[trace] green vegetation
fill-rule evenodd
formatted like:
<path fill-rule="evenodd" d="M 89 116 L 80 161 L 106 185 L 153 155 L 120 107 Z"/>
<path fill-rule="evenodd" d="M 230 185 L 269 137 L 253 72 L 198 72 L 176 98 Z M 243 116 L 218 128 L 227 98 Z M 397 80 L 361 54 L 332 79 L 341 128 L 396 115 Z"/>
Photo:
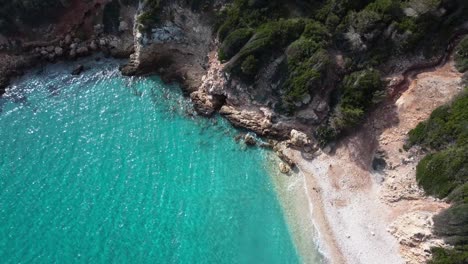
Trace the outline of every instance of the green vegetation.
<path fill-rule="evenodd" d="M 138 18 L 138 22 L 141 26 L 140 30 L 147 30 L 158 21 L 158 14 L 160 10 L 160 4 L 161 0 L 144 0 L 144 12 L 139 15 Z"/>
<path fill-rule="evenodd" d="M 218 35 L 221 40 L 223 40 L 232 32 L 237 29 L 244 28 L 256 29 L 261 25 L 269 21 L 277 20 L 281 17 L 285 17 L 284 13 L 279 0 L 268 1 L 242 0 L 235 0 L 227 9 L 223 9 L 222 13 L 219 16 L 219 22 Z"/>
<path fill-rule="evenodd" d="M 416 177 L 418 182 L 428 194 L 441 198 L 447 197 L 452 191 L 461 186 L 468 181 L 468 166 L 467 168 L 468 160 L 468 150 L 467 146 L 463 146 L 459 147 L 451 147 L 445 150 L 427 155 L 418 165 Z"/>
<path fill-rule="evenodd" d="M 228 60 L 238 53 L 242 47 L 246 44 L 253 34 L 253 30 L 244 28 L 242 29 L 236 30 L 229 34 L 225 40 L 222 44 L 218 52 L 219 60 L 224 61 Z"/>
<path fill-rule="evenodd" d="M 468 246 L 460 246 L 453 249 L 436 248 L 432 248 L 431 251 L 433 255 L 433 259 L 428 262 L 428 264 L 463 264 L 468 263 Z"/>
<path fill-rule="evenodd" d="M 457 68 L 460 72 L 464 72 L 468 70 L 468 36 L 465 36 L 460 43 L 456 49 L 455 54 L 455 64 Z"/>
<path fill-rule="evenodd" d="M 326 124 L 317 130 L 316 136 L 320 143 L 324 145 L 338 136 L 361 123 L 367 111 L 384 97 L 383 89 L 384 85 L 381 79 L 380 74 L 377 70 L 371 69 L 354 72 L 344 78 L 340 91 L 341 95 L 340 99 L 332 114 L 328 124 Z"/>
<path fill-rule="evenodd" d="M 433 111 L 433 112 L 428 120 L 421 123 L 414 129 L 409 132 L 409 146 L 416 144 L 418 144 L 424 147 L 439 150 L 444 149 L 451 145 L 455 144 L 459 146 L 466 145 L 468 142 L 468 96 L 466 91 L 449 106 L 442 106 Z"/>
<path fill-rule="evenodd" d="M 0 0 L 0 33 L 5 34 L 10 34 L 15 33 L 18 29 L 18 23 L 35 24 L 41 23 L 51 19 L 60 8 L 64 7 L 67 1 L 55 0 L 18 0 L 14 1 L 8 0 Z"/>
<path fill-rule="evenodd" d="M 317 129 L 316 136 L 323 145 L 327 144 L 360 124 L 369 110 L 385 96 L 379 70 L 383 63 L 396 55 L 422 52 L 429 57 L 442 53 L 451 35 L 457 27 L 465 22 L 465 15 L 468 11 L 468 2 L 460 0 L 359 0 L 291 1 L 236 0 L 220 13 L 217 34 L 222 43 L 219 52 L 220 61 L 229 61 L 226 69 L 240 78 L 254 83 L 260 70 L 283 56 L 285 60 L 281 66 L 281 76 L 278 96 L 281 100 L 281 104 L 277 109 L 291 115 L 316 95 L 329 94 L 332 108 L 326 122 Z M 341 55 L 344 63 L 339 70 L 334 57 L 337 53 Z M 465 48 L 459 48 L 457 53 L 459 58 L 465 58 Z M 459 65 L 464 65 L 464 59 L 457 59 Z M 437 10 L 447 10 L 442 14 Z M 246 67 L 249 63 L 256 67 Z"/>
<path fill-rule="evenodd" d="M 249 55 L 243 62 L 241 66 L 242 73 L 248 77 L 254 77 L 256 74 L 258 70 L 258 66 L 259 62 L 258 59 L 256 59 L 254 55 Z"/>
<path fill-rule="evenodd" d="M 342 86 L 342 94 L 341 99 L 337 107 L 332 120 L 332 127 L 338 131 L 342 131 L 348 128 L 355 126 L 363 118 L 365 113 L 376 101 L 378 94 L 378 92 L 382 90 L 383 84 L 380 78 L 380 73 L 377 71 L 372 69 L 370 70 L 364 70 L 353 73 L 345 77 Z"/>
<path fill-rule="evenodd" d="M 419 185 L 429 194 L 441 198 L 445 198 L 452 203 L 451 207 L 434 217 L 434 229 L 436 234 L 444 237 L 445 241 L 455 246 L 453 249 L 436 248 L 432 249 L 433 258 L 429 263 L 438 264 L 467 263 L 468 259 L 468 87 L 464 92 L 453 101 L 450 105 L 442 106 L 433 111 L 429 119 L 421 123 L 414 129 L 409 132 L 409 138 L 407 148 L 415 144 L 434 151 L 422 159 L 417 166 L 416 177 Z"/>
<path fill-rule="evenodd" d="M 279 19 L 281 20 L 266 23 L 257 29 L 252 37 L 242 48 L 237 54 L 237 60 L 231 62 L 230 70 L 235 73 L 243 73 L 239 70 L 243 61 L 251 55 L 258 59 L 260 65 L 261 65 L 270 58 L 273 52 L 280 50 L 284 50 L 287 46 L 290 43 L 299 37 L 304 29 L 304 20 L 300 19 L 287 19 L 289 20 Z"/>
<path fill-rule="evenodd" d="M 318 45 L 309 39 L 301 38 L 290 46 L 288 61 L 289 76 L 285 84 L 286 93 L 285 96 L 285 100 L 291 110 L 294 106 L 294 102 L 300 101 L 307 95 L 313 94 L 314 90 L 318 90 L 323 84 L 323 77 L 331 62 L 327 51 L 323 49 L 317 49 Z M 308 58 L 305 60 L 300 60 L 298 54 L 301 54 L 302 58 Z M 296 51 L 290 51 L 296 49 Z"/>

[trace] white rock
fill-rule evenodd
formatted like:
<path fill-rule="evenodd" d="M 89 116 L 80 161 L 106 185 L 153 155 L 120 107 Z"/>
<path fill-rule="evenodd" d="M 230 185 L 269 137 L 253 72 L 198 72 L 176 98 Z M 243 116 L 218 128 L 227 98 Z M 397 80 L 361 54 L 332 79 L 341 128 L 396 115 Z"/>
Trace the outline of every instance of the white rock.
<path fill-rule="evenodd" d="M 119 31 L 124 32 L 122 31 L 127 31 L 129 28 L 128 24 L 124 21 L 120 21 L 119 27 Z"/>
<path fill-rule="evenodd" d="M 291 168 L 286 163 L 282 162 L 279 163 L 279 168 L 281 173 L 286 174 L 290 172 Z"/>
<path fill-rule="evenodd" d="M 304 146 L 310 143 L 310 141 L 308 137 L 305 133 L 292 129 L 290 133 L 290 143 L 293 145 L 300 147 Z"/>
<path fill-rule="evenodd" d="M 60 47 L 55 47 L 54 51 L 57 56 L 59 56 L 63 55 L 63 49 Z"/>
<path fill-rule="evenodd" d="M 99 45 L 102 47 L 107 45 L 107 43 L 105 39 L 103 38 L 102 37 L 99 41 Z"/>

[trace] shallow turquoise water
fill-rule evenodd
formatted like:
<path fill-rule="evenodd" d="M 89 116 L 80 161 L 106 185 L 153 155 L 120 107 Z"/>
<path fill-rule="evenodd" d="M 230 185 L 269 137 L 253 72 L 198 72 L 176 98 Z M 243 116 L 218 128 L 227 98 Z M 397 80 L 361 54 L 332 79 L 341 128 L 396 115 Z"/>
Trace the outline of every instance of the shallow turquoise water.
<path fill-rule="evenodd" d="M 71 65 L 58 65 L 47 67 L 41 72 L 33 72 L 16 82 L 15 95 L 0 101 L 0 249 L 0 263 L 261 263 L 296 263 L 300 261 L 289 233 L 266 168 L 265 153 L 258 149 L 245 149 L 232 139 L 236 132 L 222 119 L 209 120 L 189 116 L 190 105 L 181 95 L 176 87 L 164 85 L 158 78 L 123 78 L 118 74 L 116 62 L 104 61 L 100 62 L 90 61 L 94 68 L 77 77 L 69 75 Z"/>

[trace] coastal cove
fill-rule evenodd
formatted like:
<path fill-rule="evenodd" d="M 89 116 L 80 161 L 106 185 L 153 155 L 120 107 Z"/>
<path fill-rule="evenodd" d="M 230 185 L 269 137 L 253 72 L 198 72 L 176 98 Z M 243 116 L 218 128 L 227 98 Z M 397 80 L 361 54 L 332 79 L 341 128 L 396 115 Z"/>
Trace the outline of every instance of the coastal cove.
<path fill-rule="evenodd" d="M 117 67 L 121 61 L 92 58 L 70 63 L 59 63 L 32 70 L 12 83 L 9 90 L 0 101 L 0 146 L 4 154 L 0 160 L 0 257 L 5 263 L 30 262 L 40 263 L 61 262 L 93 262 L 153 263 L 159 261 L 170 263 L 298 263 L 304 262 L 297 244 L 297 229 L 284 200 L 285 194 L 277 194 L 271 160 L 269 151 L 258 148 L 249 148 L 233 140 L 238 133 L 225 119 L 217 117 L 209 119 L 196 116 L 189 99 L 184 98 L 178 86 L 165 84 L 157 77 L 122 77 Z M 311 237 L 303 236 L 299 240 L 307 240 L 307 263 L 323 263 L 323 259 Z M 79 76 L 73 76 L 69 73 L 81 62 L 87 69 Z"/>

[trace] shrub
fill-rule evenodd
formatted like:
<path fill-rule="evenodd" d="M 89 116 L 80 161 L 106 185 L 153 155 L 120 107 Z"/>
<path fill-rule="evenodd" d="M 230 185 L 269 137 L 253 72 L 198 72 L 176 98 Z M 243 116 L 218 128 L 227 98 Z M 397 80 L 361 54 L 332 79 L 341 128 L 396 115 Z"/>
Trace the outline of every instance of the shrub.
<path fill-rule="evenodd" d="M 225 69 L 235 73 L 239 72 L 241 64 L 248 56 L 252 55 L 259 60 L 259 65 L 263 63 L 266 59 L 270 57 L 273 52 L 277 52 L 282 50 L 291 42 L 298 38 L 302 32 L 304 27 L 304 22 L 300 19 L 281 20 L 267 23 L 258 28 L 253 36 L 250 40 L 239 52 L 236 61 L 231 60 L 230 65 Z"/>
<path fill-rule="evenodd" d="M 247 29 L 243 28 L 245 29 L 239 29 L 235 31 L 232 32 L 223 42 L 219 50 L 219 60 L 223 61 L 228 60 L 234 56 L 245 44 L 250 39 L 253 34 L 253 32 L 251 29 Z"/>
<path fill-rule="evenodd" d="M 317 50 L 324 47 L 323 43 L 319 43 L 309 38 L 301 37 L 289 45 L 286 51 L 288 66 L 291 69 L 293 69 L 305 61 L 306 61 L 313 55 L 314 55 Z"/>
<path fill-rule="evenodd" d="M 453 205 L 439 214 L 434 217 L 434 229 L 436 234 L 445 238 L 445 241 L 453 245 L 463 245 L 468 246 L 468 203 L 458 203 Z"/>
<path fill-rule="evenodd" d="M 321 147 L 325 147 L 328 143 L 336 139 L 338 135 L 336 130 L 334 129 L 330 126 L 326 124 L 324 124 L 319 127 L 316 130 L 314 134 L 318 142 Z"/>
<path fill-rule="evenodd" d="M 56 17 L 59 13 L 60 9 L 66 6 L 66 1 L 56 0 L 17 0 L 13 1 L 9 0 L 0 0 L 0 33 L 7 34 L 12 34 L 18 31 L 17 22 L 21 24 L 33 25 L 35 26 L 48 21 Z"/>
<path fill-rule="evenodd" d="M 459 246 L 461 247 L 456 247 L 453 249 L 448 249 L 439 247 L 430 249 L 432 254 L 433 254 L 433 259 L 429 261 L 428 260 L 428 264 L 463 264 L 468 263 L 468 246 Z"/>
<path fill-rule="evenodd" d="M 304 29 L 304 21 L 301 19 L 291 19 L 287 20 L 282 20 L 266 23 L 256 30 L 255 34 L 249 43 L 242 48 L 240 52 L 241 56 L 247 56 L 251 54 L 260 54 L 269 53 L 275 50 L 284 48 L 287 45 L 299 37 Z"/>
<path fill-rule="evenodd" d="M 241 70 L 243 74 L 249 77 L 254 77 L 256 74 L 258 70 L 258 66 L 259 62 L 253 55 L 249 55 L 243 62 L 241 66 Z"/>
<path fill-rule="evenodd" d="M 462 185 L 457 186 L 447 197 L 448 201 L 452 202 L 453 203 L 468 203 L 468 182 L 467 182 Z"/>
<path fill-rule="evenodd" d="M 442 149 L 451 144 L 455 144 L 464 145 L 468 143 L 468 130 L 466 129 L 468 126 L 468 92 L 465 90 L 461 95 L 457 97 L 451 105 L 442 106 L 435 109 L 428 120 L 418 124 L 417 127 L 409 132 L 409 136 L 408 145 L 411 146 L 415 144 L 418 144 L 424 147 L 431 148 L 437 150 Z"/>
<path fill-rule="evenodd" d="M 223 41 L 230 33 L 239 28 L 249 28 L 256 29 L 261 25 L 269 21 L 278 19 L 280 17 L 285 16 L 281 13 L 286 9 L 282 7 L 282 1 L 269 1 L 235 0 L 233 4 L 230 5 L 218 16 L 222 22 L 219 23 L 218 34 L 219 39 Z"/>
<path fill-rule="evenodd" d="M 301 37 L 302 41 L 295 41 L 288 49 L 288 68 L 289 76 L 285 83 L 286 92 L 285 97 L 285 103 L 291 111 L 294 107 L 294 103 L 302 100 L 308 94 L 315 89 L 319 88 L 322 84 L 326 70 L 331 62 L 327 51 L 323 49 L 315 50 L 317 45 L 314 41 Z M 308 54 L 315 51 L 312 56 Z"/>
<path fill-rule="evenodd" d="M 223 15 L 222 13 L 222 15 L 225 19 L 218 29 L 218 36 L 221 41 L 223 41 L 228 35 L 228 34 L 236 28 L 239 22 L 240 13 L 240 9 L 237 7 L 232 7 L 227 9 Z"/>
<path fill-rule="evenodd" d="M 416 175 L 417 180 L 420 186 L 422 186 L 426 193 L 433 195 L 439 198 L 444 198 L 452 192 L 457 187 L 462 185 L 468 181 L 468 147 L 451 147 L 451 148 L 435 153 L 428 155 L 421 160 L 417 166 Z"/>
<path fill-rule="evenodd" d="M 327 45 L 328 44 L 329 36 L 329 32 L 327 28 L 322 24 L 316 21 L 312 20 L 311 20 L 306 23 L 302 36 L 312 41 L 321 45 L 322 47 Z"/>
<path fill-rule="evenodd" d="M 138 18 L 138 22 L 142 25 L 144 30 L 148 29 L 158 21 L 157 16 L 160 10 L 160 1 L 162 0 L 145 0 L 144 3 L 144 12 L 139 15 Z"/>
<path fill-rule="evenodd" d="M 365 114 L 372 104 L 375 94 L 383 88 L 383 84 L 380 79 L 380 73 L 375 70 L 365 70 L 361 71 L 355 72 L 344 78 L 342 86 L 342 94 L 334 115 L 332 122 L 333 125 L 338 132 L 355 126 L 361 121 Z"/>

